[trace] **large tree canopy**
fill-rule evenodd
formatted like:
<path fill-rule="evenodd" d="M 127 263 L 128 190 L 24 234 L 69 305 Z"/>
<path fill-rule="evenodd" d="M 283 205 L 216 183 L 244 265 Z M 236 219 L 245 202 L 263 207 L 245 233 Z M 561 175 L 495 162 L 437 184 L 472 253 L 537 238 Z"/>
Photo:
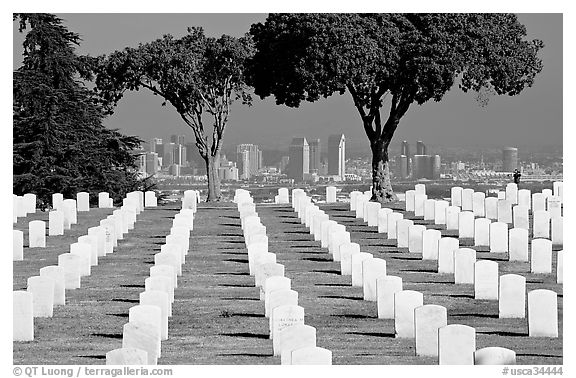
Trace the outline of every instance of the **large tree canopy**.
<path fill-rule="evenodd" d="M 36 194 L 41 206 L 46 206 L 51 203 L 51 194 L 59 192 L 70 198 L 80 191 L 96 192 L 108 191 L 113 199 L 119 202 L 126 193 L 139 187 L 134 150 L 141 142 L 138 138 L 122 135 L 118 131 L 105 128 L 102 124 L 104 114 L 92 92 L 84 87 L 82 80 L 91 78 L 90 58 L 76 55 L 74 46 L 80 44 L 79 36 L 63 27 L 59 18 L 50 14 L 15 14 L 13 19 L 18 21 L 20 32 L 28 29 L 23 45 L 24 57 L 22 66 L 13 74 L 13 192 L 20 195 L 29 192 Z"/>
<path fill-rule="evenodd" d="M 208 179 L 208 201 L 220 200 L 220 187 L 217 173 L 223 135 L 230 113 L 230 107 L 233 102 L 240 99 L 244 104 L 250 104 L 251 100 L 245 81 L 245 66 L 247 61 L 253 54 L 251 39 L 247 37 L 237 38 L 224 35 L 217 39 L 204 36 L 202 28 L 190 28 L 185 36 L 178 39 L 170 35 L 134 48 L 129 47 L 100 58 L 99 68 L 96 82 L 98 91 L 111 112 L 126 91 L 137 90 L 144 88 L 163 98 L 163 105 L 167 102 L 171 104 L 194 133 L 198 151 L 206 163 Z M 212 130 L 206 130 L 203 116 L 209 116 L 212 120 Z"/>
<path fill-rule="evenodd" d="M 526 40 L 526 28 L 511 14 L 270 14 L 265 23 L 252 24 L 251 31 L 257 51 L 251 65 L 249 82 L 261 98 L 274 95 L 277 103 L 297 108 L 302 101 L 312 102 L 335 93 L 344 94 L 347 90 L 352 97 L 372 149 L 373 189 L 372 200 L 385 202 L 395 199 L 390 183 L 388 160 L 388 146 L 401 119 L 413 103 L 422 104 L 430 100 L 440 101 L 456 82 L 463 91 L 516 95 L 533 84 L 535 75 L 541 71 L 542 64 L 536 53 L 544 46 L 540 40 Z M 381 108 L 388 106 L 388 114 L 382 121 Z"/>

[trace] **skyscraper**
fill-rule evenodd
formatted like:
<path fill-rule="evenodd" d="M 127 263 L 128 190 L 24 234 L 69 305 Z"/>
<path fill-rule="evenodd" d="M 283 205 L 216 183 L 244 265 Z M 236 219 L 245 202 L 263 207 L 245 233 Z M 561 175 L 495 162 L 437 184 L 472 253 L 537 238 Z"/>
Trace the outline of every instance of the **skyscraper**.
<path fill-rule="evenodd" d="M 183 135 L 171 135 L 171 140 L 169 140 L 173 143 L 184 145 L 185 143 L 185 136 Z"/>
<path fill-rule="evenodd" d="M 516 169 L 518 168 L 518 149 L 516 148 L 511 147 L 507 147 L 503 149 L 503 160 L 502 171 L 505 172 L 512 172 Z"/>
<path fill-rule="evenodd" d="M 298 182 L 304 181 L 306 176 L 309 174 L 309 146 L 306 138 L 293 138 L 289 151 L 289 161 L 287 169 L 287 174 L 288 178 L 291 178 Z"/>
<path fill-rule="evenodd" d="M 402 179 L 406 179 L 408 176 L 408 159 L 406 155 L 400 155 L 400 156 L 397 162 L 397 167 L 398 177 Z"/>
<path fill-rule="evenodd" d="M 320 169 L 321 146 L 320 139 L 314 139 L 309 142 L 309 155 L 310 153 L 309 162 L 310 162 L 309 169 L 310 173 L 315 173 L 313 172 L 319 173 Z"/>
<path fill-rule="evenodd" d="M 239 174 L 241 179 L 250 179 L 251 175 L 250 165 L 250 151 L 248 150 L 242 150 L 239 154 L 240 157 L 239 160 L 241 169 L 239 169 Z"/>
<path fill-rule="evenodd" d="M 340 177 L 341 181 L 345 179 L 345 138 L 344 134 L 338 134 L 329 136 L 328 143 L 328 174 Z"/>
<path fill-rule="evenodd" d="M 255 175 L 258 173 L 260 167 L 261 153 L 257 145 L 249 144 L 241 144 L 237 146 L 237 162 L 239 173 L 242 177 L 244 170 L 244 164 L 248 164 L 246 166 L 250 176 Z M 244 159 L 243 155 L 244 151 L 248 151 L 248 160 Z"/>
<path fill-rule="evenodd" d="M 402 143 L 401 150 L 401 155 L 403 155 L 407 157 L 408 159 L 410 156 L 410 150 L 408 142 L 405 139 Z"/>
<path fill-rule="evenodd" d="M 416 151 L 416 155 L 426 155 L 427 153 L 426 147 L 424 143 L 421 141 L 417 141 Z"/>
<path fill-rule="evenodd" d="M 158 154 L 154 152 L 147 152 L 145 156 L 145 165 L 146 173 L 149 175 L 153 175 L 157 173 L 158 169 Z"/>
<path fill-rule="evenodd" d="M 163 146 L 163 165 L 167 167 L 173 164 L 175 164 L 175 152 L 176 144 L 174 143 L 164 143 Z"/>
<path fill-rule="evenodd" d="M 152 138 L 149 142 L 148 148 L 148 152 L 158 152 L 156 151 L 156 147 L 159 143 L 161 146 L 162 142 L 162 139 L 160 138 Z"/>

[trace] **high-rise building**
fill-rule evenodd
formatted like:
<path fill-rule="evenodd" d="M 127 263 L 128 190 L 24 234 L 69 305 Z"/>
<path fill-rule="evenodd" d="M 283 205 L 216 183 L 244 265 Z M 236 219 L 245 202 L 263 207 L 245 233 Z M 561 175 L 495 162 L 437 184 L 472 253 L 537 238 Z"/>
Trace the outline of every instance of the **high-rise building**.
<path fill-rule="evenodd" d="M 340 177 L 341 181 L 345 179 L 345 138 L 344 134 L 338 134 L 329 136 L 328 143 L 328 174 Z"/>
<path fill-rule="evenodd" d="M 425 155 L 427 154 L 427 150 L 425 144 L 421 141 L 417 141 L 416 150 L 416 155 Z"/>
<path fill-rule="evenodd" d="M 319 173 L 320 169 L 321 146 L 320 139 L 315 139 L 310 141 L 309 142 L 309 152 L 310 156 L 309 159 L 309 169 L 310 173 Z"/>
<path fill-rule="evenodd" d="M 161 146 L 162 142 L 162 139 L 160 138 L 151 138 L 148 145 L 148 152 L 158 152 L 156 151 L 156 147 L 159 143 Z"/>
<path fill-rule="evenodd" d="M 279 170 L 281 173 L 285 173 L 287 169 L 289 162 L 289 156 L 282 156 L 280 162 L 279 166 Z"/>
<path fill-rule="evenodd" d="M 233 181 L 238 181 L 238 170 L 235 166 L 231 165 L 227 166 L 223 166 L 219 167 L 218 172 L 218 173 L 220 180 Z"/>
<path fill-rule="evenodd" d="M 248 150 L 244 150 L 239 153 L 240 157 L 239 162 L 240 169 L 239 170 L 240 179 L 248 179 L 251 177 L 250 162 L 250 151 Z"/>
<path fill-rule="evenodd" d="M 237 146 L 237 164 L 240 176 L 243 177 L 243 172 L 245 171 L 244 164 L 247 163 L 246 168 L 250 176 L 257 174 L 260 168 L 261 153 L 257 145 L 251 144 L 241 144 Z M 246 161 L 243 156 L 244 151 L 248 151 L 248 158 Z"/>
<path fill-rule="evenodd" d="M 306 176 L 309 174 L 309 146 L 306 138 L 293 138 L 292 142 L 289 149 L 289 156 L 290 154 L 289 163 L 287 169 L 287 174 L 288 178 L 291 178 L 298 182 L 304 181 Z"/>
<path fill-rule="evenodd" d="M 147 152 L 145 156 L 145 161 L 146 173 L 149 175 L 153 175 L 157 173 L 159 167 L 159 163 L 158 154 L 155 152 Z"/>
<path fill-rule="evenodd" d="M 164 143 L 163 146 L 163 165 L 167 167 L 168 167 L 173 164 L 175 164 L 175 154 L 176 144 L 171 142 L 172 143 Z"/>
<path fill-rule="evenodd" d="M 403 155 L 407 157 L 408 159 L 410 156 L 410 151 L 409 144 L 405 139 L 402 143 L 401 150 L 401 155 Z"/>
<path fill-rule="evenodd" d="M 171 135 L 171 137 L 170 141 L 173 143 L 184 145 L 185 143 L 185 136 L 183 135 Z"/>
<path fill-rule="evenodd" d="M 436 180 L 440 178 L 441 163 L 441 159 L 440 155 L 436 155 L 438 154 L 432 156 L 432 162 L 431 179 Z"/>
<path fill-rule="evenodd" d="M 397 165 L 398 173 L 398 177 L 402 179 L 406 179 L 408 176 L 408 157 L 405 155 L 400 155 Z"/>
<path fill-rule="evenodd" d="M 502 171 L 505 172 L 512 172 L 516 169 L 518 168 L 518 149 L 516 148 L 511 147 L 507 147 L 503 149 L 503 160 Z"/>
<path fill-rule="evenodd" d="M 412 178 L 417 180 L 418 179 L 425 178 L 429 179 L 432 175 L 431 170 L 432 170 L 433 160 L 430 155 L 421 155 L 415 154 L 413 160 Z"/>

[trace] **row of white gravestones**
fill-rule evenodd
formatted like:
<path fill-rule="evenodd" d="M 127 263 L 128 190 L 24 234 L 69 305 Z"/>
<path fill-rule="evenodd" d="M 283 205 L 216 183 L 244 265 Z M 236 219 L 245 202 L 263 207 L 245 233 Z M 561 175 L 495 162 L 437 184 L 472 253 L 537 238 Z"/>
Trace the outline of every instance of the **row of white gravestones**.
<path fill-rule="evenodd" d="M 197 205 L 200 201 L 200 192 L 196 190 L 185 190 L 183 194 L 182 203 L 182 209 L 192 209 L 194 213 L 197 211 Z"/>
<path fill-rule="evenodd" d="M 316 346 L 316 328 L 304 324 L 304 309 L 298 305 L 298 293 L 291 289 L 291 280 L 284 276 L 285 270 L 283 265 L 277 263 L 275 254 L 268 252 L 268 239 L 266 235 L 266 228 L 262 224 L 256 212 L 254 204 L 249 197 L 241 197 L 238 204 L 243 232 L 248 252 L 250 274 L 255 277 L 255 286 L 260 288 L 260 299 L 265 301 L 265 316 L 269 318 L 269 330 L 275 356 L 281 356 L 281 364 L 286 365 L 311 364 L 331 364 L 332 358 L 330 351 Z M 294 205 L 299 211 L 304 223 L 313 229 L 313 211 L 311 201 L 305 201 L 303 192 L 293 192 Z"/>
<path fill-rule="evenodd" d="M 154 256 L 154 265 L 150 269 L 150 276 L 145 279 L 145 291 L 139 294 L 139 304 L 129 309 L 129 321 L 123 327 L 122 347 L 106 353 L 106 365 L 129 365 L 133 364 L 156 365 L 158 359 L 161 355 L 161 341 L 168 340 L 168 320 L 172 315 L 172 305 L 174 301 L 174 290 L 177 286 L 177 277 L 182 274 L 182 266 L 189 251 L 189 243 L 190 233 L 193 229 L 195 207 L 189 205 L 189 194 L 185 193 L 182 201 L 183 207 L 173 220 L 169 235 L 167 235 L 165 244 L 161 246 L 161 251 Z M 192 201 L 196 201 L 196 191 L 192 195 Z"/>
<path fill-rule="evenodd" d="M 275 196 L 275 203 L 278 204 L 289 204 L 290 202 L 289 196 L 289 192 L 288 188 L 279 188 L 278 191 L 278 195 Z"/>
<path fill-rule="evenodd" d="M 35 194 L 31 193 L 27 193 L 22 196 L 18 196 L 13 193 L 13 223 L 17 223 L 17 218 L 22 217 L 26 217 L 28 214 L 36 212 L 36 206 L 37 198 Z"/>

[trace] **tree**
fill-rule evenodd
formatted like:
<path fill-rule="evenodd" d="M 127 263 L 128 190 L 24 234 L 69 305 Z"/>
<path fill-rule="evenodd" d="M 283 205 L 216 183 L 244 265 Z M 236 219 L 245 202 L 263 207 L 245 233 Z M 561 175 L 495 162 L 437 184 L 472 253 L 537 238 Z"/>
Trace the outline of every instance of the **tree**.
<path fill-rule="evenodd" d="M 359 114 L 372 151 L 372 201 L 387 202 L 396 200 L 390 182 L 388 147 L 401 120 L 414 102 L 421 105 L 430 100 L 441 101 L 444 95 L 457 81 L 464 92 L 471 90 L 483 94 L 479 98 L 485 100 L 492 94 L 518 95 L 524 88 L 532 85 L 536 74 L 541 71 L 542 64 L 536 53 L 544 46 L 540 40 L 527 41 L 525 28 L 512 14 L 270 14 L 265 22 L 252 25 L 250 32 L 254 40 L 256 52 L 249 70 L 249 82 L 261 98 L 274 95 L 277 103 L 297 108 L 302 100 L 313 102 L 336 93 L 343 94 L 348 90 Z M 388 115 L 383 117 L 380 112 L 383 106 L 388 106 Z"/>
<path fill-rule="evenodd" d="M 101 57 L 96 82 L 97 90 L 111 112 L 126 91 L 137 90 L 145 88 L 164 99 L 163 105 L 170 103 L 194 133 L 197 148 L 206 165 L 208 181 L 208 194 L 207 201 L 219 201 L 221 196 L 218 172 L 222 140 L 232 104 L 236 100 L 241 99 L 244 104 L 251 105 L 251 98 L 248 92 L 244 74 L 246 62 L 254 54 L 250 37 L 236 38 L 224 35 L 217 39 L 206 37 L 202 28 L 188 28 L 188 34 L 179 39 L 168 35 L 149 43 L 141 44 L 136 48 L 129 48 Z M 204 122 L 204 115 L 212 117 L 212 134 L 210 138 L 206 133 Z"/>
<path fill-rule="evenodd" d="M 51 194 L 57 192 L 67 197 L 75 196 L 78 191 L 96 192 L 107 191 L 116 202 L 121 201 L 125 194 L 140 187 L 136 166 L 136 150 L 141 142 L 137 137 L 123 135 L 116 130 L 107 129 L 102 124 L 104 114 L 97 98 L 84 86 L 83 81 L 91 79 L 91 61 L 89 57 L 75 55 L 75 48 L 80 42 L 79 36 L 61 25 L 62 20 L 52 14 L 16 14 L 12 17 L 18 22 L 20 32 L 27 31 L 23 45 L 23 64 L 14 72 L 13 81 L 13 192 L 19 195 L 29 192 L 36 193 L 40 206 L 47 207 L 51 202 Z"/>

